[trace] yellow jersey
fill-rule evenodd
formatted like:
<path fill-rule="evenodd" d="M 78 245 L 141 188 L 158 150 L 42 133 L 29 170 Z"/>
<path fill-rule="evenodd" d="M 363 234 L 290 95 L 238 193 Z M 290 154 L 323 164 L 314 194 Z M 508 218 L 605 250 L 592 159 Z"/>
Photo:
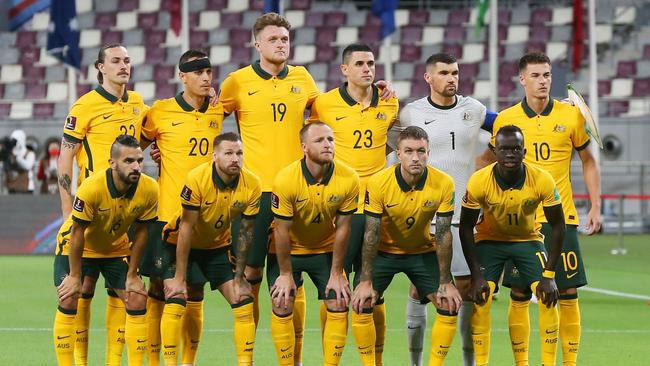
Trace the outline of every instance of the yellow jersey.
<path fill-rule="evenodd" d="M 303 125 L 305 109 L 310 107 L 319 92 L 314 80 L 303 66 L 286 66 L 276 77 L 263 70 L 258 61 L 230 74 L 223 82 L 220 92 L 220 101 L 226 114 L 235 113 L 244 148 L 244 166 L 260 178 L 263 192 L 271 192 L 275 175 L 278 171 L 301 157 L 303 153 L 300 147 L 299 132 Z"/>
<path fill-rule="evenodd" d="M 111 168 L 103 174 L 95 174 L 86 179 L 77 190 L 72 209 L 72 213 L 62 225 L 57 235 L 57 243 L 56 254 L 68 255 L 70 234 L 73 221 L 87 226 L 84 233 L 85 243 L 83 253 L 83 258 L 104 258 L 128 256 L 131 252 L 127 232 L 133 222 L 147 222 L 156 220 L 158 192 L 158 185 L 154 179 L 142 173 L 137 183 L 133 184 L 127 192 L 120 196 L 115 186 Z"/>
<path fill-rule="evenodd" d="M 138 93 L 126 90 L 122 98 L 118 98 L 109 93 L 100 85 L 95 89 L 85 94 L 78 99 L 70 110 L 63 128 L 63 136 L 69 141 L 83 144 L 75 156 L 79 167 L 79 174 L 78 185 L 95 171 L 103 171 L 109 167 L 110 147 L 119 135 L 127 134 L 140 139 L 142 124 L 147 112 L 148 107 Z"/>
<path fill-rule="evenodd" d="M 537 167 L 524 163 L 525 175 L 512 185 L 508 185 L 499 175 L 496 169 L 496 162 L 474 173 L 467 184 L 467 190 L 462 201 L 462 206 L 471 209 L 482 209 L 483 213 L 476 226 L 475 243 L 486 240 L 505 242 L 512 242 L 543 241 L 544 236 L 540 232 L 541 224 L 535 220 L 537 207 L 551 207 L 561 204 L 560 195 L 550 174 L 546 171 Z"/>
<path fill-rule="evenodd" d="M 379 98 L 379 89 L 372 84 L 372 97 L 370 105 L 365 107 L 352 98 L 347 90 L 347 82 L 339 87 L 317 97 L 312 107 L 309 121 L 320 121 L 327 124 L 333 130 L 336 147 L 335 161 L 344 163 L 354 169 L 358 173 L 360 180 L 360 192 L 365 192 L 366 182 L 374 174 L 385 168 L 386 164 L 386 148 L 388 131 L 397 118 L 399 105 L 397 98 L 384 101 Z M 358 211 L 363 213 L 363 202 L 359 203 Z"/>
<path fill-rule="evenodd" d="M 163 100 L 156 101 L 149 111 L 142 128 L 142 138 L 149 141 L 155 141 L 161 153 L 161 164 L 158 182 L 160 186 L 160 195 L 158 211 L 158 217 L 160 221 L 169 222 L 180 206 L 180 196 L 186 173 L 203 163 L 211 161 L 212 145 L 215 137 L 221 132 L 223 119 L 223 110 L 220 104 L 214 107 L 210 106 L 207 97 L 201 108 L 196 110 L 183 99 L 182 92 L 175 97 Z"/>
<path fill-rule="evenodd" d="M 310 173 L 304 158 L 291 164 L 283 169 L 277 174 L 273 188 L 271 209 L 275 217 L 286 220 L 292 220 L 292 225 L 290 230 L 291 254 L 314 254 L 332 252 L 335 234 L 335 218 L 339 215 L 353 214 L 356 210 L 359 190 L 359 179 L 354 170 L 344 164 L 332 163 L 321 182 L 317 182 Z M 272 245 L 269 252 L 275 252 L 272 237 Z"/>
<path fill-rule="evenodd" d="M 443 216 L 453 216 L 454 210 L 454 183 L 452 178 L 447 174 L 428 165 L 418 183 L 413 187 L 406 183 L 401 173 L 401 165 L 397 164 L 381 171 L 370 178 L 368 182 L 364 201 L 364 213 L 381 219 L 381 236 L 378 250 L 395 254 L 417 254 L 435 251 L 435 238 L 430 231 L 431 221 L 434 215 Z"/>
<path fill-rule="evenodd" d="M 199 220 L 192 230 L 191 249 L 213 249 L 231 245 L 231 221 L 238 216 L 253 217 L 259 213 L 259 202 L 261 194 L 259 180 L 255 175 L 245 169 L 231 183 L 227 184 L 220 178 L 214 163 L 210 161 L 200 165 L 189 172 L 180 194 L 180 199 L 183 209 L 199 211 Z M 163 229 L 163 241 L 172 244 L 177 244 L 182 209 L 179 209 Z"/>
<path fill-rule="evenodd" d="M 541 168 L 549 172 L 555 180 L 562 202 L 566 225 L 579 225 L 578 217 L 574 202 L 570 178 L 570 166 L 573 150 L 581 150 L 587 147 L 590 141 L 584 126 L 585 122 L 578 108 L 552 99 L 545 109 L 538 115 L 529 107 L 524 98 L 521 102 L 499 113 L 494 123 L 491 145 L 495 146 L 495 135 L 501 127 L 512 124 L 520 128 L 524 132 L 525 147 L 527 151 L 524 161 L 529 165 Z M 541 206 L 537 212 L 537 221 L 543 223 L 547 222 Z"/>

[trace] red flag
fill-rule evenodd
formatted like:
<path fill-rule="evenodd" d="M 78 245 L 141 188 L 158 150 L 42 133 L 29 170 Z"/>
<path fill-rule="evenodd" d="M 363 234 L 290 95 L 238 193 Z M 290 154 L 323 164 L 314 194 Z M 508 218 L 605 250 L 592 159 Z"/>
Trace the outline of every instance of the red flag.
<path fill-rule="evenodd" d="M 572 71 L 575 73 L 580 67 L 582 55 L 584 34 L 583 31 L 584 24 L 583 15 L 584 15 L 583 2 L 582 0 L 574 0 L 573 7 L 573 50 Z"/>
<path fill-rule="evenodd" d="M 180 35 L 181 25 L 181 0 L 171 0 L 167 3 L 169 3 L 169 12 L 171 16 L 171 28 L 174 33 L 178 36 Z"/>

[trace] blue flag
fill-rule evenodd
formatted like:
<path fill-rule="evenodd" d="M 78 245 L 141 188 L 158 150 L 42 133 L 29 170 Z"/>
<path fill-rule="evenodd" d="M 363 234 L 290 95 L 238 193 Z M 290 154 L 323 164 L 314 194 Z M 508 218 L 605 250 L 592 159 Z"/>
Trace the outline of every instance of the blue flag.
<path fill-rule="evenodd" d="M 273 12 L 280 14 L 280 0 L 265 0 L 264 9 L 264 13 L 268 13 Z"/>
<path fill-rule="evenodd" d="M 48 53 L 65 63 L 78 69 L 80 69 L 81 52 L 79 46 L 80 33 L 76 15 L 75 1 L 65 0 L 52 0 L 50 11 L 50 23 L 48 31 L 47 48 Z"/>
<path fill-rule="evenodd" d="M 381 19 L 381 38 L 383 39 L 388 36 L 389 36 L 396 30 L 395 19 L 395 11 L 397 8 L 400 0 L 373 0 L 371 8 L 373 14 Z"/>
<path fill-rule="evenodd" d="M 50 0 L 10 0 L 9 5 L 9 28 L 11 31 L 15 31 L 32 18 L 34 14 L 47 8 L 50 4 Z"/>

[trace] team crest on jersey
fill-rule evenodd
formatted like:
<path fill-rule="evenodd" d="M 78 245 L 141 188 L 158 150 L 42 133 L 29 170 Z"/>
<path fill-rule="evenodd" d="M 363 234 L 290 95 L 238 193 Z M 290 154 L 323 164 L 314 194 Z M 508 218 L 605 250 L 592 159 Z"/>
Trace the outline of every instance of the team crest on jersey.
<path fill-rule="evenodd" d="M 292 86 L 290 92 L 296 94 L 300 94 L 301 92 L 301 88 L 297 86 Z"/>
<path fill-rule="evenodd" d="M 184 186 L 181 192 L 181 198 L 187 201 L 191 200 L 192 190 L 186 186 Z"/>
<path fill-rule="evenodd" d="M 77 120 L 75 116 L 69 116 L 66 118 L 65 129 L 71 130 L 75 130 L 76 124 L 76 120 Z"/>
<path fill-rule="evenodd" d="M 272 207 L 278 209 L 279 207 L 279 197 L 274 193 L 272 193 L 271 201 Z"/>
<path fill-rule="evenodd" d="M 434 206 L 436 202 L 431 200 L 426 200 L 423 205 L 423 207 L 428 208 L 434 207 Z"/>
<path fill-rule="evenodd" d="M 387 116 L 386 114 L 382 112 L 378 112 L 376 116 L 376 119 L 381 120 L 385 120 L 383 121 L 387 120 Z"/>
<path fill-rule="evenodd" d="M 74 200 L 73 208 L 75 211 L 82 212 L 84 211 L 85 203 L 84 201 L 77 197 L 75 197 L 75 202 Z"/>
<path fill-rule="evenodd" d="M 217 121 L 210 121 L 210 125 L 209 123 L 210 128 L 218 128 L 218 124 Z"/>
<path fill-rule="evenodd" d="M 136 107 L 134 107 L 133 110 L 133 114 L 135 115 L 139 115 L 140 113 L 140 109 Z"/>
<path fill-rule="evenodd" d="M 243 209 L 245 207 L 245 203 L 238 200 L 236 200 L 233 204 L 233 208 L 239 209 Z"/>
<path fill-rule="evenodd" d="M 536 200 L 532 199 L 528 199 L 524 201 L 524 206 L 535 206 L 539 203 Z"/>
<path fill-rule="evenodd" d="M 556 124 L 553 129 L 553 133 L 554 132 L 562 133 L 566 131 L 566 126 L 560 124 Z"/>
<path fill-rule="evenodd" d="M 472 115 L 471 111 L 467 110 L 469 111 L 465 111 L 463 115 L 463 121 L 468 121 L 472 120 Z"/>
<path fill-rule="evenodd" d="M 138 204 L 139 205 L 135 205 L 133 209 L 133 212 L 137 213 L 141 213 L 139 212 L 143 211 L 143 206 Z"/>
<path fill-rule="evenodd" d="M 329 203 L 338 203 L 342 200 L 342 196 L 338 195 L 331 195 L 328 200 Z"/>

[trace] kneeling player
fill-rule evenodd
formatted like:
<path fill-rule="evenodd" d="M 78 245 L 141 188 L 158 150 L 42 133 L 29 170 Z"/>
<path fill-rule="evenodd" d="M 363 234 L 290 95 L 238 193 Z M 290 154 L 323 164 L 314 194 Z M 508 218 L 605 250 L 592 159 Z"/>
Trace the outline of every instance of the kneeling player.
<path fill-rule="evenodd" d="M 106 287 L 116 292 L 125 305 L 127 313 L 124 337 L 128 348 L 129 365 L 142 365 L 147 350 L 146 295 L 144 284 L 138 275 L 137 266 L 146 243 L 148 232 L 147 222 L 156 220 L 158 185 L 153 179 L 141 173 L 143 157 L 138 141 L 130 135 L 121 135 L 113 143 L 110 154 L 110 168 L 103 173 L 97 173 L 83 181 L 76 194 L 71 215 L 61 227 L 57 240 L 58 244 L 54 265 L 54 282 L 57 287 L 59 302 L 54 324 L 54 343 L 58 365 L 73 365 L 74 323 L 81 286 L 81 279 L 88 275 L 98 277 L 100 272 L 105 279 Z M 130 250 L 127 231 L 133 222 L 137 223 L 133 245 Z"/>
<path fill-rule="evenodd" d="M 376 174 L 368 182 L 365 199 L 366 224 L 362 254 L 362 272 L 355 286 L 352 304 L 356 316 L 364 319 L 356 323 L 364 325 L 355 331 L 374 336 L 372 309 L 378 297 L 382 296 L 396 273 L 405 273 L 417 289 L 422 303 L 433 301 L 438 313 L 432 331 L 432 349 L 429 365 L 442 365 L 452 342 L 456 330 L 457 316 L 462 300 L 458 291 L 452 283 L 450 268 L 452 254 L 450 225 L 454 209 L 454 184 L 452 178 L 445 173 L 427 165 L 429 146 L 428 136 L 422 128 L 411 126 L 401 131 L 397 144 L 400 164 L 387 168 Z M 429 231 L 431 220 L 436 215 L 436 231 L 434 240 Z M 357 344 L 361 348 L 362 344 L 357 336 Z M 367 344 L 374 344 L 371 339 Z"/>
<path fill-rule="evenodd" d="M 296 285 L 305 271 L 318 288 L 318 298 L 324 301 L 327 308 L 325 327 L 323 334 L 324 365 L 338 365 L 346 343 L 348 319 L 347 315 L 350 292 L 348 281 L 344 275 L 343 265 L 350 228 L 351 216 L 356 210 L 358 195 L 359 179 L 355 171 L 345 165 L 334 163 L 334 139 L 332 129 L 320 121 L 302 127 L 300 134 L 301 145 L 305 155 L 303 159 L 296 161 L 278 172 L 273 186 L 272 210 L 275 217 L 273 243 L 267 269 L 267 278 L 271 293 L 273 310 L 271 328 L 279 364 L 293 366 L 295 345 L 293 315 Z"/>
<path fill-rule="evenodd" d="M 541 301 L 539 306 L 542 365 L 555 365 L 559 323 L 556 305 L 559 294 L 554 279 L 554 270 L 560 252 L 565 231 L 564 217 L 560 197 L 551 174 L 542 169 L 523 163 L 525 153 L 523 133 L 517 126 L 509 125 L 501 128 L 496 135 L 495 151 L 497 162 L 474 173 L 467 184 L 467 190 L 463 199 L 459 230 L 464 253 L 471 270 L 471 294 L 475 303 L 472 321 L 472 333 L 477 366 L 487 365 L 489 360 L 490 332 L 490 308 L 493 294 L 506 261 L 513 260 L 527 289 L 536 294 Z M 509 326 L 514 357 L 517 365 L 528 365 L 528 335 L 514 329 L 524 325 L 510 322 Z M 552 229 L 552 244 L 548 259 L 539 225 L 535 223 L 535 213 L 540 203 Z M 481 220 L 477 225 L 481 208 L 483 212 Z"/>
<path fill-rule="evenodd" d="M 161 260 L 164 270 L 163 274 L 166 303 L 163 312 L 161 327 L 164 363 L 168 366 L 177 364 L 177 351 L 180 347 L 181 326 L 187 300 L 202 301 L 204 283 L 209 282 L 212 290 L 218 289 L 230 304 L 234 314 L 234 338 L 238 365 L 250 365 L 252 361 L 255 327 L 253 316 L 253 298 L 250 285 L 244 277 L 246 260 L 251 241 L 254 219 L 259 210 L 260 189 L 259 178 L 243 168 L 243 148 L 239 136 L 234 133 L 224 133 L 214 139 L 212 161 L 201 164 L 189 172 L 180 196 L 182 208 L 164 228 L 162 237 L 166 243 Z M 242 215 L 237 252 L 236 265 L 231 262 L 230 248 L 231 240 L 231 220 Z M 199 339 L 190 339 L 194 346 L 198 346 Z M 188 298 L 188 286 L 192 295 L 193 299 Z"/>

